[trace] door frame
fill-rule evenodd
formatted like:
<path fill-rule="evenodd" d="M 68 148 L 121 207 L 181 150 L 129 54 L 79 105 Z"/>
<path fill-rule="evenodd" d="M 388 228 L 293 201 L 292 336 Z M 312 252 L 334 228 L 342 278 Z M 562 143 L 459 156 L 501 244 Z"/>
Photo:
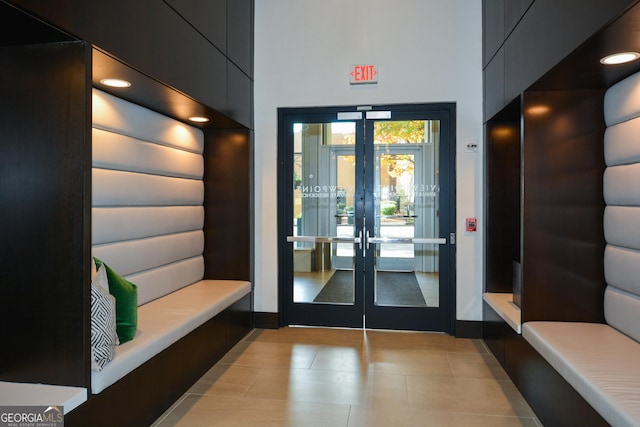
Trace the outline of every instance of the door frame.
<path fill-rule="evenodd" d="M 287 193 L 294 187 L 293 175 L 285 168 L 293 157 L 293 144 L 285 144 L 285 135 L 292 130 L 286 126 L 289 116 L 313 116 L 321 121 L 328 122 L 336 121 L 337 112 L 354 111 L 383 111 L 390 110 L 394 112 L 445 112 L 449 120 L 448 132 L 440 134 L 441 144 L 448 144 L 448 158 L 443 159 L 442 167 L 447 167 L 449 171 L 448 178 L 449 197 L 447 202 L 448 238 L 456 232 L 456 103 L 426 103 L 424 104 L 391 104 L 368 106 L 294 107 L 278 107 L 278 167 L 277 174 L 278 196 L 277 204 L 278 210 L 277 219 L 278 231 L 278 310 L 279 326 L 285 326 L 289 324 L 284 308 L 287 295 L 287 286 L 291 285 L 281 272 L 288 271 L 293 272 L 293 257 L 287 256 L 289 252 L 286 237 L 291 231 L 290 221 L 293 216 L 293 206 L 287 203 L 288 199 Z M 449 285 L 446 290 L 443 321 L 434 330 L 453 334 L 455 330 L 456 312 L 456 242 L 450 242 L 445 268 L 441 269 L 440 274 L 447 274 Z M 328 317 L 339 316 L 341 306 L 335 306 L 334 312 L 324 307 Z M 325 324 L 321 315 L 316 322 L 318 326 Z M 314 304 L 309 304 L 306 308 L 313 311 Z M 356 224 L 356 229 L 361 229 L 363 224 Z M 356 294 L 356 301 L 363 300 L 364 294 L 359 299 Z M 334 324 L 334 326 L 348 326 Z"/>

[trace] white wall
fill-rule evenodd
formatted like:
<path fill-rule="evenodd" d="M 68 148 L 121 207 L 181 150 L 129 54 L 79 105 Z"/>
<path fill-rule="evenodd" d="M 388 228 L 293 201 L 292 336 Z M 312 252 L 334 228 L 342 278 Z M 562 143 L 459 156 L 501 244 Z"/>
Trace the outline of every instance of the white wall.
<path fill-rule="evenodd" d="M 465 233 L 465 217 L 477 217 L 482 229 L 482 67 L 481 0 L 255 0 L 255 132 L 256 230 L 255 310 L 261 312 L 278 312 L 277 205 L 277 108 L 406 103 L 455 102 L 457 109 L 457 320 L 482 320 L 481 296 L 483 271 L 482 256 L 483 232 Z M 379 80 L 377 85 L 349 86 L 349 65 L 362 64 L 378 64 Z M 478 154 L 465 154 L 464 146 L 470 139 L 479 143 Z"/>

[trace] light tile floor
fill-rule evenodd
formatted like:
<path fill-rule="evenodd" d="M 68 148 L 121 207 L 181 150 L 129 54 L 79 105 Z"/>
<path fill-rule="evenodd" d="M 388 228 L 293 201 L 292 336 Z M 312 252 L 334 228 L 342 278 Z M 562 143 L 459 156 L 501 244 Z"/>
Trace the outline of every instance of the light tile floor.
<path fill-rule="evenodd" d="M 207 373 L 161 417 L 155 422 L 153 426 L 332 426 L 491 426 L 500 427 L 523 426 L 540 427 L 540 423 L 499 364 L 480 340 L 461 339 L 442 334 L 429 333 L 313 328 L 284 328 L 277 330 L 254 330 Z"/>

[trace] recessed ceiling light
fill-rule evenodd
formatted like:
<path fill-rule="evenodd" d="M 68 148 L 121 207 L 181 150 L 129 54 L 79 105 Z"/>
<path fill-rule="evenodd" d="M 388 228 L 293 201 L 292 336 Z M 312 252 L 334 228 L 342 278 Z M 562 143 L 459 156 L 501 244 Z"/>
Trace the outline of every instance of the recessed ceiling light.
<path fill-rule="evenodd" d="M 630 62 L 640 58 L 640 53 L 634 52 L 621 52 L 623 53 L 618 53 L 606 56 L 599 61 L 603 64 L 610 65 L 620 64 Z"/>
<path fill-rule="evenodd" d="M 209 118 L 198 116 L 191 116 L 193 117 L 189 117 L 188 120 L 199 123 L 205 123 L 209 121 Z"/>
<path fill-rule="evenodd" d="M 125 80 L 112 78 L 106 78 L 100 80 L 101 83 L 107 86 L 121 88 L 131 87 L 131 83 Z"/>

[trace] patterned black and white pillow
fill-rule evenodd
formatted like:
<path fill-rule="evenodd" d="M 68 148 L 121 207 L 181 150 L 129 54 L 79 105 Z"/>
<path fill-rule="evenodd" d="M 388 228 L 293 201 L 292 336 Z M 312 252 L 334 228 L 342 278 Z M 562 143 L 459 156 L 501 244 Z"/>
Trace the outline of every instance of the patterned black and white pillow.
<path fill-rule="evenodd" d="M 91 284 L 91 338 L 92 370 L 97 371 L 101 371 L 104 366 L 113 359 L 118 339 L 116 331 L 116 317 L 115 298 L 108 292 L 108 282 L 105 268 L 101 266 L 95 279 Z"/>

